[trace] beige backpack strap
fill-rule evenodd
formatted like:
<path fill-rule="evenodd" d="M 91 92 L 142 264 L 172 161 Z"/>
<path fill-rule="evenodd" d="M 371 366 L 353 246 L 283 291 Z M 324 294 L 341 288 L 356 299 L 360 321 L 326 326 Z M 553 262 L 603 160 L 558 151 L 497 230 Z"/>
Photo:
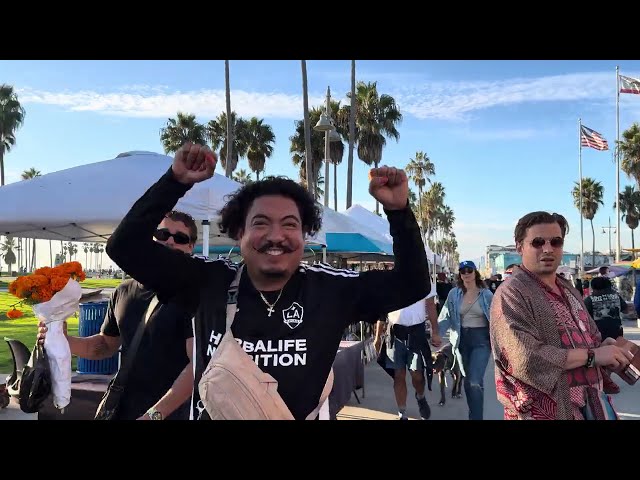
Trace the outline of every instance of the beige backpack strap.
<path fill-rule="evenodd" d="M 228 295 L 226 313 L 226 332 L 229 332 L 235 316 L 237 308 L 237 300 L 238 290 L 240 279 L 244 267 L 243 265 L 239 267 L 235 277 L 230 286 L 228 291 Z"/>
<path fill-rule="evenodd" d="M 159 302 L 158 297 L 154 295 L 151 300 L 146 312 L 144 321 L 146 325 L 148 323 L 152 313 L 156 310 L 155 309 Z"/>
<path fill-rule="evenodd" d="M 333 369 L 331 369 L 328 376 L 317 406 L 306 418 L 306 420 L 313 420 L 318 414 L 326 401 L 328 401 L 328 398 L 332 390 L 334 380 L 334 376 Z"/>

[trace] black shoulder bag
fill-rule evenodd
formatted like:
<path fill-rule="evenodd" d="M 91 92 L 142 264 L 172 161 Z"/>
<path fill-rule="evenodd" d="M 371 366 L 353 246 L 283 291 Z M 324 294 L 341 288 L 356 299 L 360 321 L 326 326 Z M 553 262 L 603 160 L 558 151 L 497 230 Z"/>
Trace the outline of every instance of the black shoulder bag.
<path fill-rule="evenodd" d="M 99 405 L 94 420 L 113 420 L 116 416 L 121 398 L 123 394 L 129 372 L 132 366 L 147 323 L 158 302 L 158 298 L 154 295 L 146 311 L 145 317 L 138 327 L 135 334 L 127 356 L 126 361 L 109 383 L 108 387 Z"/>

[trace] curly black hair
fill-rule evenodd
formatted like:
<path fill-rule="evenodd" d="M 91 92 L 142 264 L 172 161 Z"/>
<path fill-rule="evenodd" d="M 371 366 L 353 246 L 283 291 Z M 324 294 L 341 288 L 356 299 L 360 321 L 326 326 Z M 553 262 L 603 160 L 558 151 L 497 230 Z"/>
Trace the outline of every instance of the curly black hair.
<path fill-rule="evenodd" d="M 312 236 L 320 230 L 322 225 L 322 212 L 320 206 L 315 201 L 312 195 L 301 185 L 286 177 L 278 176 L 269 176 L 258 181 L 247 184 L 232 194 L 226 197 L 227 202 L 220 212 L 221 219 L 218 223 L 221 233 L 228 234 L 233 240 L 238 240 L 240 230 L 244 228 L 248 212 L 256 198 L 268 195 L 278 195 L 292 199 L 298 207 L 301 217 L 303 233 Z"/>

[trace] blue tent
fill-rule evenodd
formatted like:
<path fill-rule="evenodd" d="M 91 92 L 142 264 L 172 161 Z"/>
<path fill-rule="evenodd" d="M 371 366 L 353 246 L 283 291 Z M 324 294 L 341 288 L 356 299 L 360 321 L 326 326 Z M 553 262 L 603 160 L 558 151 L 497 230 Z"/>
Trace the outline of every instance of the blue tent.
<path fill-rule="evenodd" d="M 327 253 L 372 253 L 386 255 L 393 255 L 393 249 L 391 244 L 380 240 L 371 238 L 361 233 L 326 233 Z M 212 245 L 209 249 L 209 254 L 226 254 L 239 252 L 239 247 L 230 245 L 226 246 Z M 305 247 L 314 251 L 322 251 L 322 245 L 309 244 Z M 198 254 L 202 254 L 202 245 L 197 245 L 194 249 L 194 253 Z"/>

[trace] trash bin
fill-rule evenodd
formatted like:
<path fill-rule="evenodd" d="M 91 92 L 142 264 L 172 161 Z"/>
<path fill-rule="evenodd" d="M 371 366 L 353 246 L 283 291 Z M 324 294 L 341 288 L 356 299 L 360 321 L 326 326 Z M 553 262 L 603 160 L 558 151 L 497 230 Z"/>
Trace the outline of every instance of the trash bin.
<path fill-rule="evenodd" d="M 79 303 L 79 337 L 86 337 L 98 334 L 107 311 L 108 301 Z M 99 360 L 91 360 L 78 357 L 77 366 L 77 373 L 82 374 L 95 374 L 110 375 L 116 373 L 118 369 L 119 352 L 110 358 Z"/>

